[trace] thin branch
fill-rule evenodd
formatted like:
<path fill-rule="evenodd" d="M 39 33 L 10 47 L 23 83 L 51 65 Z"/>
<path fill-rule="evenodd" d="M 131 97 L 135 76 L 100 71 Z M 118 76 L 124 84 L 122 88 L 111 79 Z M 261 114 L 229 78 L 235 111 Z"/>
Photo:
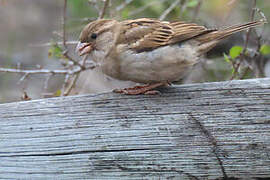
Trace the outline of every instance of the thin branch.
<path fill-rule="evenodd" d="M 0 73 L 12 73 L 25 74 L 29 75 L 36 74 L 53 74 L 51 75 L 60 74 L 76 74 L 81 72 L 85 70 L 93 69 L 98 66 L 92 64 L 88 66 L 83 66 L 83 69 L 79 66 L 74 67 L 73 69 L 62 70 L 58 70 L 40 69 L 29 70 L 21 69 L 3 68 L 0 67 Z M 84 59 L 83 61 L 85 61 Z"/>
<path fill-rule="evenodd" d="M 66 31 L 65 27 L 66 21 L 66 16 L 67 4 L 67 0 L 64 0 L 63 15 L 63 25 L 62 23 L 63 27 L 62 26 L 63 30 L 63 36 L 62 34 L 63 38 L 63 45 L 66 49 Z"/>
<path fill-rule="evenodd" d="M 50 42 L 46 43 L 38 44 L 30 44 L 29 47 L 47 47 L 52 45 L 52 43 Z M 74 45 L 78 44 L 79 41 L 66 41 L 66 45 Z M 60 42 L 55 42 L 56 44 L 63 45 L 63 42 L 62 42 L 58 41 Z"/>
<path fill-rule="evenodd" d="M 43 89 L 46 90 L 48 89 L 49 80 L 52 78 L 50 77 L 54 75 L 52 74 L 48 74 L 48 76 L 47 76 L 43 86 Z"/>
<path fill-rule="evenodd" d="M 197 5 L 194 10 L 194 15 L 193 13 L 192 21 L 195 21 L 197 18 L 202 5 L 202 2 L 204 1 L 200 0 L 199 0 Z"/>
<path fill-rule="evenodd" d="M 234 7 L 236 4 L 238 0 L 232 0 L 226 4 L 227 8 L 227 10 L 223 16 L 221 21 L 220 24 L 224 24 L 226 21 L 227 23 L 232 14 L 232 12 L 235 8 Z"/>
<path fill-rule="evenodd" d="M 63 94 L 63 96 L 68 96 L 73 88 L 75 87 L 77 81 L 80 74 L 81 73 L 76 73 L 78 74 L 75 74 L 72 80 L 72 81 L 68 87 Z"/>
<path fill-rule="evenodd" d="M 187 7 L 187 5 L 186 0 L 181 0 L 180 7 L 180 13 L 181 13 L 179 17 L 183 16 L 184 13 Z"/>
<path fill-rule="evenodd" d="M 234 80 L 237 75 L 240 67 L 240 66 L 242 63 L 244 59 L 245 53 L 247 49 L 248 44 L 250 37 L 251 33 L 251 29 L 248 29 L 247 34 L 246 32 L 246 37 L 243 50 L 241 54 L 240 55 L 239 64 L 238 62 L 235 68 L 234 67 L 234 72 L 231 78 L 230 77 L 231 81 L 233 78 Z M 251 22 L 252 21 L 254 21 L 256 9 L 256 6 L 257 0 L 253 0 L 252 9 L 250 17 Z"/>
<path fill-rule="evenodd" d="M 98 18 L 92 17 L 85 17 L 83 18 L 69 18 L 69 21 L 78 22 L 84 23 L 88 23 L 97 19 Z"/>
<path fill-rule="evenodd" d="M 150 7 L 158 3 L 159 4 L 163 3 L 164 2 L 169 0 L 160 0 L 158 1 L 153 1 L 139 8 L 137 8 L 133 11 L 128 14 L 129 16 L 133 16 L 140 13 Z"/>
<path fill-rule="evenodd" d="M 251 28 L 249 29 L 248 30 L 246 34 L 246 38 L 244 46 L 244 49 L 243 51 L 244 53 L 247 48 L 251 33 Z M 252 4 L 253 7 L 251 12 L 250 19 L 252 21 L 254 21 L 256 9 L 256 4 L 257 0 L 253 0 L 253 6 Z"/>
<path fill-rule="evenodd" d="M 66 74 L 65 77 L 64 83 L 62 84 L 61 95 L 62 97 L 64 94 L 65 90 L 68 85 L 69 79 L 70 79 L 70 75 L 68 74 Z"/>
<path fill-rule="evenodd" d="M 107 8 L 109 4 L 109 0 L 105 0 L 103 8 L 99 15 L 99 18 L 97 19 L 101 19 L 104 18 Z"/>
<path fill-rule="evenodd" d="M 29 75 L 29 73 L 25 73 L 20 79 L 17 83 L 17 84 L 21 84 Z"/>
<path fill-rule="evenodd" d="M 167 8 L 159 18 L 159 20 L 164 20 L 171 11 L 182 1 L 180 0 L 176 0 L 168 7 L 170 8 Z"/>
<path fill-rule="evenodd" d="M 230 6 L 235 3 L 236 3 L 237 0 L 232 0 L 228 2 L 227 5 Z"/>
<path fill-rule="evenodd" d="M 264 67 L 267 61 L 260 52 L 260 47 L 261 49 L 263 39 L 262 38 L 264 33 L 265 27 L 265 25 L 259 35 L 255 30 L 254 40 L 255 39 L 257 43 L 257 47 L 253 57 L 252 58 L 253 62 L 254 60 L 253 64 L 256 65 L 256 69 L 255 74 L 256 77 L 264 77 L 265 75 L 264 71 Z M 264 14 L 260 9 L 256 8 L 255 10 L 258 12 L 262 19 L 260 20 L 263 22 L 267 22 L 267 20 Z"/>
<path fill-rule="evenodd" d="M 86 67 L 85 66 L 85 64 L 88 57 L 88 55 L 85 55 L 83 58 L 82 62 L 82 66 Z"/>
<path fill-rule="evenodd" d="M 72 74 L 78 71 L 79 70 L 74 71 L 70 70 L 50 70 L 46 69 L 30 70 L 25 70 L 17 69 L 5 68 L 1 68 L 0 66 L 0 72 L 9 73 L 17 73 L 30 74 L 28 75 L 33 74 L 49 74 L 47 73 L 56 74 Z"/>
<path fill-rule="evenodd" d="M 120 11 L 125 8 L 128 4 L 129 4 L 134 0 L 125 0 L 123 3 L 116 7 L 116 11 Z"/>
<path fill-rule="evenodd" d="M 250 70 L 250 68 L 248 67 L 246 68 L 245 69 L 239 78 L 240 79 L 244 79 L 244 78 L 248 73 Z"/>
<path fill-rule="evenodd" d="M 96 11 L 100 12 L 100 9 L 98 5 L 97 0 L 88 0 L 88 4 L 92 6 L 96 9 Z"/>
<path fill-rule="evenodd" d="M 36 74 L 46 74 L 48 75 L 44 83 L 44 87 L 42 87 L 46 90 L 48 86 L 48 83 L 51 77 L 52 76 L 56 74 L 65 75 L 65 78 L 62 89 L 61 94 L 65 96 L 70 94 L 71 91 L 74 87 L 79 76 L 82 71 L 90 69 L 94 69 L 97 65 L 93 63 L 91 64 L 86 64 L 87 56 L 84 56 L 82 60 L 76 60 L 71 57 L 68 53 L 68 49 L 67 45 L 74 45 L 78 43 L 78 41 L 66 41 L 66 25 L 65 27 L 66 22 L 67 0 L 64 0 L 62 28 L 62 32 L 61 36 L 62 40 L 61 42 L 57 42 L 56 44 L 60 44 L 62 45 L 64 50 L 62 52 L 63 57 L 67 58 L 67 62 L 64 66 L 65 69 L 59 70 L 52 70 L 39 68 L 37 69 L 28 70 L 24 69 L 20 69 L 20 64 L 17 64 L 17 69 L 8 68 L 4 68 L 0 67 L 0 72 L 7 73 L 12 73 L 21 74 L 22 76 L 19 81 L 19 83 L 23 81 L 28 77 L 31 75 Z M 100 18 L 104 18 L 103 17 L 110 1 L 106 0 L 104 4 L 103 10 L 100 15 Z M 31 45 L 29 46 L 36 47 L 50 46 L 53 44 L 51 43 L 43 43 L 45 44 Z M 72 77 L 72 79 L 70 83 L 69 82 L 71 77 Z"/>
<path fill-rule="evenodd" d="M 86 68 L 83 66 L 78 62 L 68 55 L 68 51 L 67 50 L 62 53 L 65 58 L 66 58 L 73 63 L 73 64 L 78 66 L 83 70 Z"/>

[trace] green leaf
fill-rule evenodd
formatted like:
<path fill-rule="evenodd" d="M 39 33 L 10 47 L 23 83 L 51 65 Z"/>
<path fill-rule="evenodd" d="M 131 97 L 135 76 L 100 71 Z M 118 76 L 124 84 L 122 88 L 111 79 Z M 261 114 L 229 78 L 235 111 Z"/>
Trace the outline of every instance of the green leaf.
<path fill-rule="evenodd" d="M 59 59 L 64 57 L 63 56 L 62 51 L 63 51 L 56 43 L 52 42 L 51 45 L 51 46 L 48 51 L 48 56 L 49 58 L 53 58 L 54 57 Z"/>
<path fill-rule="evenodd" d="M 230 53 L 231 58 L 234 59 L 239 56 L 242 52 L 243 51 L 243 47 L 241 46 L 233 46 L 230 50 L 229 55 Z"/>
<path fill-rule="evenodd" d="M 191 0 L 187 3 L 187 7 L 192 8 L 198 5 L 198 0 Z"/>
<path fill-rule="evenodd" d="M 270 45 L 265 44 L 261 46 L 260 49 L 260 53 L 264 55 L 269 55 L 270 53 Z"/>
<path fill-rule="evenodd" d="M 224 53 L 223 54 L 224 58 L 226 62 L 230 63 L 231 62 L 228 56 Z"/>
<path fill-rule="evenodd" d="M 58 90 L 54 93 L 54 96 L 58 96 L 56 97 L 61 96 L 61 92 L 62 93 L 60 89 Z"/>

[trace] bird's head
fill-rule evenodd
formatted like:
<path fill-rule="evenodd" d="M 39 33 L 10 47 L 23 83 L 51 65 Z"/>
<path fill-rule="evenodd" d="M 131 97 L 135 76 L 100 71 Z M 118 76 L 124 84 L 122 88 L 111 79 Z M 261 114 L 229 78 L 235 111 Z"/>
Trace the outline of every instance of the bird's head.
<path fill-rule="evenodd" d="M 76 50 L 79 54 L 81 56 L 86 54 L 90 54 L 95 50 L 105 51 L 111 47 L 113 43 L 114 33 L 115 26 L 119 23 L 115 20 L 101 19 L 92 22 L 86 25 L 83 29 L 80 35 L 79 42 L 76 48 Z"/>

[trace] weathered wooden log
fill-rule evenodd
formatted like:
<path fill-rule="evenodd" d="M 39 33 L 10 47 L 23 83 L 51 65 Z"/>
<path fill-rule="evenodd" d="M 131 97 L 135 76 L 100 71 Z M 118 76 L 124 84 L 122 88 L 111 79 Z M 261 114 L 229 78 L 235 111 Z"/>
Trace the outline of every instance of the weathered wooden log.
<path fill-rule="evenodd" d="M 54 98 L 4 104 L 0 104 L 0 179 L 215 179 L 228 178 L 253 179 L 270 177 L 270 79 L 253 79 L 212 83 L 208 83 L 174 86 L 161 89 L 162 95 L 150 95 L 128 96 L 111 93 Z"/>

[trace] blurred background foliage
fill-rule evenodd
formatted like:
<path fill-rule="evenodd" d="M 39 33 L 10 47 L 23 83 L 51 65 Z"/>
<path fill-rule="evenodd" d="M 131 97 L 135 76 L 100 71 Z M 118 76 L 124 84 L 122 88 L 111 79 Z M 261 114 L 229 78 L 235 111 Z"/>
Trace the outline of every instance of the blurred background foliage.
<path fill-rule="evenodd" d="M 64 0 L 0 0 L 0 67 L 11 68 L 15 68 L 19 65 L 23 69 L 34 69 L 38 68 L 55 69 L 61 69 L 61 49 L 57 46 L 43 45 L 41 44 L 61 41 L 63 5 Z M 252 10 L 254 0 L 148 0 L 111 0 L 104 18 L 112 18 L 120 20 L 127 19 L 133 19 L 142 17 L 159 18 L 176 2 L 179 3 L 166 15 L 164 20 L 174 21 L 181 20 L 198 23 L 211 28 L 221 27 L 246 22 L 250 20 L 250 14 Z M 245 33 L 240 33 L 224 41 L 218 46 L 202 58 L 202 63 L 196 66 L 194 70 L 189 77 L 183 81 L 184 83 L 229 80 L 234 72 L 232 66 L 232 60 L 240 55 L 239 48 L 231 49 L 235 44 L 243 48 L 245 37 Z M 48 87 L 44 87 L 44 81 L 46 81 L 46 75 L 33 75 L 20 83 L 21 74 L 9 74 L 0 72 L 0 102 L 18 101 L 25 92 L 32 98 L 42 98 L 48 93 L 59 95 L 59 90 L 63 82 L 64 77 L 60 76 L 54 76 L 49 80 Z M 102 0 L 67 0 L 67 20 L 66 24 L 67 36 L 67 41 L 77 41 L 80 32 L 84 25 L 98 17 L 104 3 Z M 81 75 L 73 94 L 92 93 L 107 91 L 113 88 L 120 86 L 121 82 L 116 82 L 101 75 L 97 69 L 90 72 L 86 72 Z M 269 26 L 267 23 L 264 28 L 257 28 L 258 34 L 264 29 L 262 43 L 264 46 L 262 50 L 266 62 L 264 65 L 264 76 L 270 76 L 269 51 Z M 262 0 L 257 0 L 257 6 L 265 15 L 269 20 L 270 12 L 270 1 Z M 255 73 L 250 70 L 241 78 L 252 78 L 256 77 Z M 253 48 L 257 46 L 257 39 L 251 38 L 249 42 L 249 47 Z M 70 54 L 77 59 L 79 57 L 73 52 L 75 45 L 69 45 Z M 255 19 L 261 18 L 256 14 Z M 256 37 L 253 31 L 252 37 Z"/>

